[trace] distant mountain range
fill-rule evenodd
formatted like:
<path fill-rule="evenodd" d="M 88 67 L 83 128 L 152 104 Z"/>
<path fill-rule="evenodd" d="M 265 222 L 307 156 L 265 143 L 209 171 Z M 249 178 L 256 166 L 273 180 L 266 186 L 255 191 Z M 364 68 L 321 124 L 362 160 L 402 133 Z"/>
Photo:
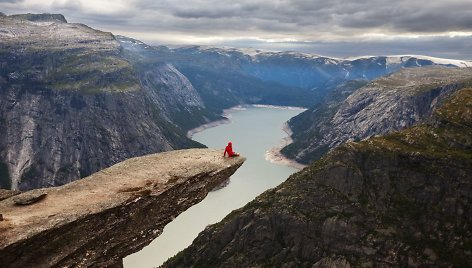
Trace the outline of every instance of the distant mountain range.
<path fill-rule="evenodd" d="M 417 67 L 433 65 L 441 65 L 453 67 L 461 67 L 472 66 L 472 62 L 468 61 L 452 60 L 421 56 L 390 56 L 364 57 L 348 59 L 339 59 L 294 52 L 268 52 L 250 49 L 220 48 L 193 46 L 180 47 L 172 49 L 164 46 L 152 47 L 134 39 L 118 36 L 118 39 L 124 48 L 133 53 L 133 57 L 137 58 L 171 63 L 190 80 L 200 94 L 212 99 L 217 98 L 227 100 L 227 105 L 245 103 L 260 103 L 311 107 L 327 92 L 343 82 L 357 79 L 370 80 L 396 71 L 405 67 Z M 247 83 L 241 88 L 241 81 L 252 83 L 252 90 Z M 214 92 L 218 92 L 219 96 L 215 96 Z M 225 82 L 218 81 L 224 78 Z M 229 94 L 234 96 L 225 96 Z"/>

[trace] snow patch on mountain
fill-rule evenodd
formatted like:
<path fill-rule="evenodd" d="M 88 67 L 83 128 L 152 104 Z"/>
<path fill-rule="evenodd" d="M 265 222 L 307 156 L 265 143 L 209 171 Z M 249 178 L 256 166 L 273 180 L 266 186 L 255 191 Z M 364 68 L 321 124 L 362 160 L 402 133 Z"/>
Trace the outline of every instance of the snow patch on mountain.
<path fill-rule="evenodd" d="M 433 57 L 429 56 L 419 55 L 391 55 L 387 56 L 366 56 L 350 57 L 343 59 L 347 61 L 352 61 L 364 59 L 373 59 L 378 58 L 385 57 L 387 66 L 392 65 L 396 65 L 401 64 L 407 61 L 412 58 L 418 60 L 427 60 L 440 65 L 453 65 L 459 67 L 472 67 L 472 61 L 463 60 L 449 59 Z M 416 62 L 416 66 L 422 66 L 420 63 Z"/>
<path fill-rule="evenodd" d="M 419 55 L 408 55 L 408 57 L 413 57 L 419 59 L 425 60 L 429 60 L 437 64 L 446 65 L 454 65 L 460 67 L 472 67 L 472 61 L 459 60 L 451 59 L 447 59 L 434 57 Z"/>

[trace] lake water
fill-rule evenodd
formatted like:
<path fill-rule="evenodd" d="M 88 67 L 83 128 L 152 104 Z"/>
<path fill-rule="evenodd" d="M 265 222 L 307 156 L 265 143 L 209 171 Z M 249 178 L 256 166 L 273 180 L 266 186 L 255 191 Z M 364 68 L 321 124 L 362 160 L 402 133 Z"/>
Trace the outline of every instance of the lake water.
<path fill-rule="evenodd" d="M 219 222 L 232 211 L 245 205 L 266 190 L 277 186 L 297 170 L 291 167 L 271 163 L 265 159 L 266 151 L 281 144 L 287 135 L 282 129 L 283 123 L 303 110 L 285 109 L 270 107 L 249 107 L 240 109 L 233 109 L 229 111 L 230 123 L 207 129 L 194 135 L 193 139 L 212 148 L 224 148 L 228 141 L 233 141 L 233 150 L 248 158 L 231 178 L 229 184 L 224 188 L 210 192 L 203 201 L 193 206 L 181 214 L 166 226 L 162 234 L 149 245 L 138 252 L 127 257 L 123 260 L 125 268 L 157 267 L 180 251 L 189 246 L 201 231 L 208 225 Z"/>

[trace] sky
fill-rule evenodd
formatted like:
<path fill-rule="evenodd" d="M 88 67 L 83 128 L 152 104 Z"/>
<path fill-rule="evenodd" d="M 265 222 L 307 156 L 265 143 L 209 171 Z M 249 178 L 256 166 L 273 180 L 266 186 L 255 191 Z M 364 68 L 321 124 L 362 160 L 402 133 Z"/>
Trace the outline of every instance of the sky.
<path fill-rule="evenodd" d="M 355 1 L 337 0 L 193 0 L 0 0 L 0 11 L 8 15 L 22 13 L 59 13 L 64 15 L 69 22 L 83 23 L 97 29 L 138 39 L 152 45 L 197 45 L 243 47 L 280 51 L 285 50 L 305 52 L 334 57 L 342 57 L 369 55 L 423 55 L 459 59 L 472 59 L 472 0 L 359 0 Z"/>

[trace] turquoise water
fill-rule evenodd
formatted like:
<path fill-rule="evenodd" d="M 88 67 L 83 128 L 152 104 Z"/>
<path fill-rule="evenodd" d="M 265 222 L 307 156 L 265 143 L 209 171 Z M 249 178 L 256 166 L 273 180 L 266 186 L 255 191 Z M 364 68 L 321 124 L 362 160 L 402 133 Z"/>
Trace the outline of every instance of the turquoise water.
<path fill-rule="evenodd" d="M 224 148 L 229 140 L 233 142 L 233 150 L 246 157 L 246 161 L 231 178 L 229 184 L 224 188 L 210 192 L 204 200 L 181 214 L 165 227 L 163 233 L 149 245 L 140 251 L 125 258 L 124 266 L 128 268 L 157 267 L 170 257 L 187 247 L 207 225 L 218 222 L 233 210 L 241 207 L 266 190 L 275 187 L 297 170 L 291 167 L 273 164 L 265 159 L 266 151 L 281 144 L 282 140 L 286 135 L 282 128 L 284 122 L 302 111 L 296 110 L 262 107 L 250 107 L 242 109 L 231 110 L 229 115 L 232 122 L 207 129 L 194 135 L 193 139 L 206 145 L 211 148 Z"/>

